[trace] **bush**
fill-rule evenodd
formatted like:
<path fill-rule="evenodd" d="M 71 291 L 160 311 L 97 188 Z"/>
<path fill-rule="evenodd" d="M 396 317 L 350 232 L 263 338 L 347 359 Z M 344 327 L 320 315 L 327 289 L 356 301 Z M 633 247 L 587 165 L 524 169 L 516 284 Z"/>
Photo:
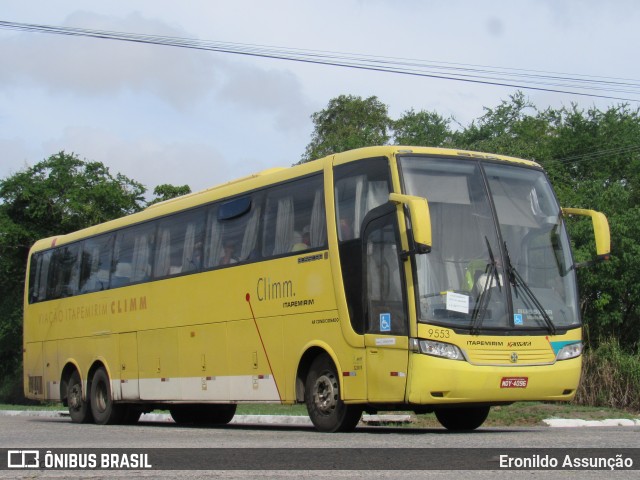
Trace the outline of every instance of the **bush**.
<path fill-rule="evenodd" d="M 29 404 L 33 402 L 25 398 L 23 391 L 23 386 L 22 367 L 15 372 L 7 374 L 0 382 L 0 403 L 13 404 Z"/>
<path fill-rule="evenodd" d="M 640 354 L 624 351 L 616 338 L 611 338 L 600 343 L 596 349 L 587 349 L 583 358 L 582 378 L 575 402 L 582 405 L 597 406 L 603 406 L 640 412 Z"/>

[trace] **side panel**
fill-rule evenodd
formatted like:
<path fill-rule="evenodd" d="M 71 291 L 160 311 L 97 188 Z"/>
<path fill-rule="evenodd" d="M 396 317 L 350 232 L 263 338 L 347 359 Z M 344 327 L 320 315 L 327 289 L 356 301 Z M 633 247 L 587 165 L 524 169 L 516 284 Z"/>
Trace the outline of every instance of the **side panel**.
<path fill-rule="evenodd" d="M 178 339 L 179 329 L 175 328 L 162 329 L 137 332 L 138 349 L 140 399 L 146 400 L 181 399 L 178 377 L 179 364 L 178 347 Z"/>
<path fill-rule="evenodd" d="M 227 355 L 226 334 L 227 326 L 224 322 L 215 324 L 186 326 L 181 328 L 178 340 L 178 347 L 180 359 L 179 373 L 183 400 L 196 401 L 208 400 L 213 401 L 228 401 L 230 397 L 230 384 L 228 375 L 229 365 Z"/>
<path fill-rule="evenodd" d="M 284 375 L 282 375 L 282 331 L 281 322 L 276 317 L 257 321 L 261 327 L 259 335 L 253 320 L 235 322 L 229 323 L 227 332 L 229 355 L 230 393 L 232 400 L 245 401 L 280 401 L 279 385 L 276 381 L 280 382 L 284 388 Z M 262 342 L 268 347 L 267 352 L 262 346 Z M 274 367 L 274 372 L 271 371 L 270 364 Z"/>
<path fill-rule="evenodd" d="M 372 402 L 400 402 L 404 401 L 408 367 L 408 338 L 404 336 L 392 336 L 366 335 L 365 339 L 366 345 L 366 356 L 368 400 Z"/>
<path fill-rule="evenodd" d="M 24 365 L 24 390 L 26 398 L 41 400 L 45 399 L 44 393 L 43 372 L 43 342 L 31 342 L 25 344 L 23 361 Z"/>
<path fill-rule="evenodd" d="M 60 400 L 60 369 L 58 363 L 58 341 L 43 342 L 44 370 L 45 398 L 49 400 Z"/>
<path fill-rule="evenodd" d="M 138 357 L 137 332 L 118 334 L 119 342 L 119 346 L 120 360 L 119 364 L 120 376 L 120 387 L 121 399 L 126 400 L 137 400 L 140 398 L 138 374 Z M 114 377 L 116 373 L 114 370 Z"/>

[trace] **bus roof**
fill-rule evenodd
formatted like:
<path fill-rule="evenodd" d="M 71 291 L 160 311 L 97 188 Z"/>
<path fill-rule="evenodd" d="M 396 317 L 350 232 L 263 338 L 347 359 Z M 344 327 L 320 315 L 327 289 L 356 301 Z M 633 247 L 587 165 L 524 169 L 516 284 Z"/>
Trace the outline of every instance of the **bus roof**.
<path fill-rule="evenodd" d="M 382 157 L 391 157 L 406 154 L 416 154 L 466 158 L 475 158 L 501 161 L 530 166 L 541 167 L 536 162 L 508 156 L 454 149 L 412 146 L 376 146 L 361 148 L 335 154 L 316 160 L 288 168 L 281 167 L 269 169 L 199 191 L 152 205 L 142 211 L 64 235 L 55 236 L 39 240 L 33 245 L 32 250 L 44 250 L 54 246 L 79 240 L 85 237 L 107 232 L 133 224 L 160 217 L 208 203 L 237 195 L 294 178 L 322 171 L 326 163 L 338 165 L 365 158 Z"/>

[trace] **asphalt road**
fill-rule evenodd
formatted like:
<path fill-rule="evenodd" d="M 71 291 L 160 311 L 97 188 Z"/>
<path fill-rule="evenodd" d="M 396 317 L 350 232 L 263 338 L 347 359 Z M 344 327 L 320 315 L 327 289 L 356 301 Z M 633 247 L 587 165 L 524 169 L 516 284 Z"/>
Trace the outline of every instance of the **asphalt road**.
<path fill-rule="evenodd" d="M 229 452 L 243 457 L 249 462 L 256 458 L 252 449 L 331 449 L 324 452 L 340 452 L 350 448 L 377 449 L 378 456 L 404 453 L 407 448 L 441 449 L 436 452 L 453 453 L 482 462 L 487 460 L 478 456 L 479 449 L 495 449 L 490 454 L 495 456 L 514 448 L 531 448 L 527 455 L 546 449 L 589 448 L 606 448 L 619 449 L 640 447 L 640 427 L 555 428 L 543 427 L 513 428 L 482 428 L 472 433 L 450 433 L 443 429 L 394 428 L 384 427 L 358 427 L 355 432 L 346 434 L 323 434 L 305 426 L 251 425 L 233 425 L 217 428 L 184 427 L 164 422 L 147 422 L 132 426 L 105 426 L 72 424 L 68 418 L 19 417 L 0 416 L 0 449 L 96 449 L 101 450 L 113 448 L 136 449 L 157 448 L 180 449 L 225 448 Z M 301 470 L 288 471 L 284 470 L 166 471 L 151 470 L 134 472 L 118 470 L 83 471 L 55 470 L 46 471 L 36 470 L 26 471 L 8 470 L 0 471 L 0 478 L 118 478 L 122 477 L 171 478 L 178 476 L 186 478 L 306 478 L 420 478 L 429 477 L 465 479 L 502 478 L 608 478 L 639 478 L 639 471 L 558 471 L 454 470 L 448 471 L 336 470 L 330 459 L 325 469 L 309 471 Z M 283 451 L 273 450 L 274 454 Z"/>

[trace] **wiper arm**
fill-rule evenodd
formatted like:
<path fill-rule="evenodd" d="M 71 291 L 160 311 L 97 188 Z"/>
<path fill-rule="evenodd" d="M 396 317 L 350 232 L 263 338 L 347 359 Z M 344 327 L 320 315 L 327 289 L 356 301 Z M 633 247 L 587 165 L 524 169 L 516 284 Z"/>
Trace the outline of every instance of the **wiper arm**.
<path fill-rule="evenodd" d="M 487 245 L 490 259 L 490 262 L 485 270 L 486 279 L 485 279 L 482 291 L 479 297 L 479 301 L 472 320 L 470 334 L 477 334 L 484 320 L 484 319 L 491 295 L 491 285 L 493 282 L 494 276 L 500 289 L 501 287 L 497 266 L 490 244 L 486 236 L 485 239 Z"/>
<path fill-rule="evenodd" d="M 549 330 L 552 335 L 556 335 L 556 328 L 552 320 L 534 293 L 527 284 L 515 267 L 512 265 L 507 246 L 506 241 L 504 243 L 504 249 L 506 257 L 506 264 L 510 282 L 515 287 L 513 288 L 521 287 L 537 309 L 538 309 Z"/>

